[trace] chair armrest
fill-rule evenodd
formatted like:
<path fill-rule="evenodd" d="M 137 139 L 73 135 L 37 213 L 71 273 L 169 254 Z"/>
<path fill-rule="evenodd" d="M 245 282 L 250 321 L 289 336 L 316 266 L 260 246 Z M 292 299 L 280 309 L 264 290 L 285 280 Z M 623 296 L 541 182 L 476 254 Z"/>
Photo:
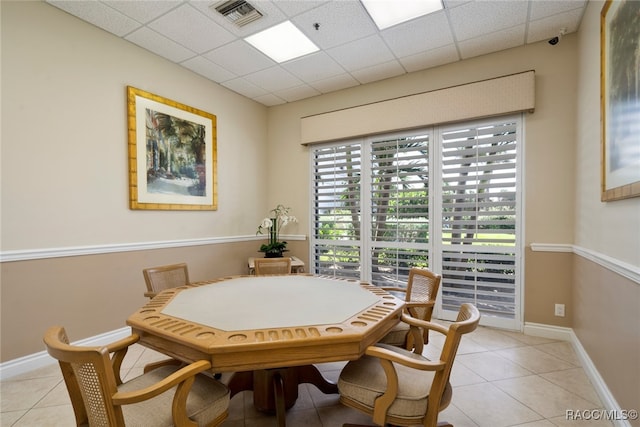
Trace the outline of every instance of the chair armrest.
<path fill-rule="evenodd" d="M 143 373 L 147 373 L 155 369 L 166 366 L 178 366 L 183 365 L 182 361 L 176 359 L 168 358 L 169 359 L 164 359 L 159 361 L 153 362 L 151 362 L 145 365 L 143 369 Z"/>
<path fill-rule="evenodd" d="M 112 397 L 114 405 L 121 405 L 137 403 L 149 399 L 158 395 L 187 380 L 193 380 L 195 375 L 211 368 L 210 362 L 204 360 L 200 360 L 184 367 L 151 386 L 134 391 L 124 392 L 116 392 Z"/>
<path fill-rule="evenodd" d="M 401 316 L 401 321 L 402 321 L 412 326 L 436 331 L 444 335 L 448 335 L 448 328 L 438 324 L 428 321 L 421 320 L 411 316 L 403 312 Z"/>
<path fill-rule="evenodd" d="M 106 347 L 109 353 L 112 354 L 111 361 L 112 369 L 114 373 L 117 385 L 123 384 L 120 373 L 123 360 L 127 353 L 129 346 L 133 345 L 139 341 L 139 337 L 137 334 L 133 334 L 127 337 L 109 344 Z"/>
<path fill-rule="evenodd" d="M 370 346 L 365 350 L 365 354 L 371 356 L 397 363 L 412 368 L 427 371 L 438 371 L 444 369 L 445 364 L 441 361 L 432 361 L 403 349 L 393 346 L 382 344 L 375 344 L 377 345 Z"/>
<path fill-rule="evenodd" d="M 435 301 L 429 301 L 425 302 L 406 302 L 405 305 L 406 308 L 413 307 L 432 307 L 435 305 Z"/>
<path fill-rule="evenodd" d="M 132 334 L 127 337 L 106 345 L 107 350 L 108 349 L 109 353 L 113 353 L 120 350 L 124 349 L 138 342 L 140 337 L 136 334 Z"/>
<path fill-rule="evenodd" d="M 157 292 L 151 291 L 146 291 L 145 293 L 144 291 L 144 296 L 150 298 L 152 298 L 156 296 L 157 294 Z"/>

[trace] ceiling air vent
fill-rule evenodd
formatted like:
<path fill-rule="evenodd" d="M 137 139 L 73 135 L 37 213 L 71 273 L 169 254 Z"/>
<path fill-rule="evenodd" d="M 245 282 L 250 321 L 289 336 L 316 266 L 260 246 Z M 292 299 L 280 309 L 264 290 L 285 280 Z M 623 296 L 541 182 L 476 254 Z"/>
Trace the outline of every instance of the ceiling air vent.
<path fill-rule="evenodd" d="M 225 18 L 239 27 L 246 25 L 264 16 L 253 6 L 246 1 L 242 0 L 232 0 L 219 3 L 214 9 L 225 17 Z"/>

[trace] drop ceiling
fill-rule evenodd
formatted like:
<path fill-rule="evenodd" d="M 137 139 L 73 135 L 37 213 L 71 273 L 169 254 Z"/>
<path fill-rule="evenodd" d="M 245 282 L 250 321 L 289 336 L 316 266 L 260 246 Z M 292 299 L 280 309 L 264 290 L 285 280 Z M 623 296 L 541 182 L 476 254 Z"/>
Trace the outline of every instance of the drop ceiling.
<path fill-rule="evenodd" d="M 188 69 L 237 93 L 268 106 L 283 104 L 343 89 L 556 37 L 563 28 L 567 34 L 577 31 L 586 7 L 586 0 L 475 0 L 444 0 L 444 10 L 379 31 L 359 0 L 320 1 L 302 0 L 246 0 L 264 16 L 241 27 L 231 22 L 214 9 L 223 2 L 218 0 L 158 1 L 123 0 L 47 0 L 47 3 Z M 291 21 L 321 49 L 317 52 L 279 64 L 252 47 L 243 38 L 287 20 Z"/>

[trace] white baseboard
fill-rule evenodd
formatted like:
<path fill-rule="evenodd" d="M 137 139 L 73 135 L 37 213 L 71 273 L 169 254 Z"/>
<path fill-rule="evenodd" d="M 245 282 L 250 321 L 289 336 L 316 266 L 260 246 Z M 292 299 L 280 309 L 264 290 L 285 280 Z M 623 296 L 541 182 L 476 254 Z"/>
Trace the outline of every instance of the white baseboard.
<path fill-rule="evenodd" d="M 535 336 L 552 339 L 566 341 L 571 341 L 573 332 L 571 328 L 529 322 L 525 322 L 524 329 L 523 333 L 526 335 Z"/>
<path fill-rule="evenodd" d="M 600 399 L 605 410 L 610 411 L 616 414 L 622 414 L 622 410 L 585 350 L 572 328 L 560 327 L 534 323 L 525 323 L 524 332 L 527 335 L 535 336 L 566 341 L 570 342 L 576 354 L 580 361 L 585 373 L 589 379 Z M 613 425 L 617 427 L 631 427 L 630 421 L 624 420 L 612 420 Z"/>
<path fill-rule="evenodd" d="M 57 363 L 46 351 L 43 351 L 16 359 L 0 364 L 0 380 L 5 380 L 18 375 L 22 374 Z M 131 331 L 130 327 L 123 327 L 123 328 L 78 341 L 74 342 L 73 345 L 92 346 L 98 346 L 105 345 L 126 337 L 130 335 Z"/>

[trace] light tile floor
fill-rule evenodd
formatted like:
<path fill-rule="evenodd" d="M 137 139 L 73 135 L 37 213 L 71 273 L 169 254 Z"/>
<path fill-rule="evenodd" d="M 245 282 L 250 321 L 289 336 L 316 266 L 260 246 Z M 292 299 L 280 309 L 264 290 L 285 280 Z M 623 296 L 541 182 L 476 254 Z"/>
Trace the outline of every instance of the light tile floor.
<path fill-rule="evenodd" d="M 613 426 L 609 421 L 571 421 L 566 419 L 566 410 L 586 410 L 602 408 L 602 404 L 569 343 L 483 327 L 479 327 L 476 331 L 463 337 L 452 373 L 451 380 L 454 390 L 452 403 L 440 416 L 439 420 L 446 420 L 458 427 L 501 427 L 505 426 L 550 427 L 556 426 L 589 427 Z M 75 425 L 72 411 L 64 383 L 56 365 L 11 378 L 0 382 L 0 426 L 31 427 L 65 427 Z M 324 395 L 312 385 L 304 384 L 299 387 L 299 401 L 287 412 L 287 425 L 291 427 L 338 427 L 346 422 L 372 424 L 368 417 L 340 404 L 337 395 Z M 244 392 L 232 398 L 225 427 L 276 426 L 275 417 L 254 411 L 251 392 Z M 166 357 L 140 346 L 134 346 L 127 356 L 123 367 L 128 377 L 139 375 L 145 363 Z M 317 365 L 327 378 L 336 381 L 343 363 Z M 432 334 L 430 343 L 423 352 L 427 357 L 439 354 L 444 339 Z"/>

